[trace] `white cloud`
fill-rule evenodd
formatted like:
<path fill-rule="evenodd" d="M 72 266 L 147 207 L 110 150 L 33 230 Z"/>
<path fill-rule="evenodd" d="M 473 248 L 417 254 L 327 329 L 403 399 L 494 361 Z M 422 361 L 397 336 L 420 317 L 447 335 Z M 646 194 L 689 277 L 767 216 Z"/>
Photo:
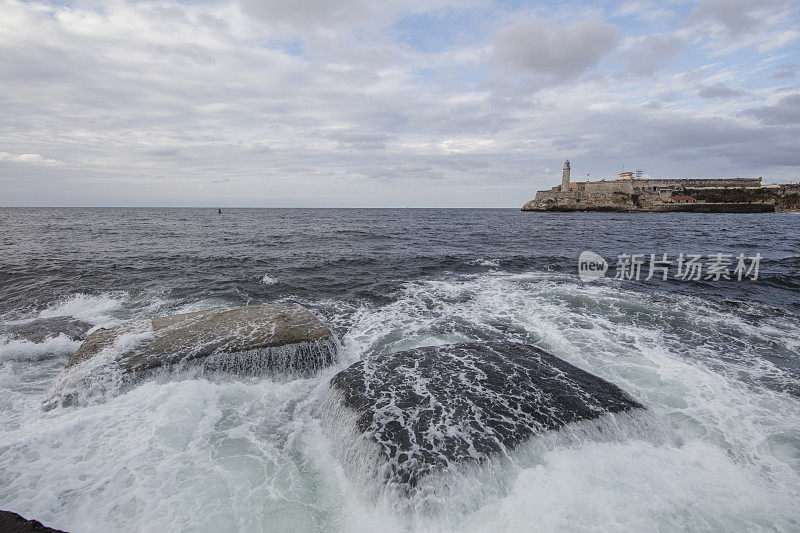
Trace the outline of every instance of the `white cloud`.
<path fill-rule="evenodd" d="M 39 154 L 33 153 L 12 154 L 8 152 L 0 152 L 0 161 L 7 161 L 16 163 L 20 163 L 44 165 L 52 165 L 59 164 L 59 161 L 52 159 L 48 159 Z"/>

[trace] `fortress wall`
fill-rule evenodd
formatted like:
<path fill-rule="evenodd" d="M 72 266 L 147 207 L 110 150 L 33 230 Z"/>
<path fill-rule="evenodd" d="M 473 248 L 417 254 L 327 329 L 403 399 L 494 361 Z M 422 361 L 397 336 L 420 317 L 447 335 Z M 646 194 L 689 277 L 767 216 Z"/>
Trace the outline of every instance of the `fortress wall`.
<path fill-rule="evenodd" d="M 761 178 L 728 178 L 724 179 L 712 178 L 695 178 L 691 179 L 639 179 L 629 180 L 634 187 L 645 189 L 655 187 L 711 187 L 715 188 L 728 187 L 761 187 Z"/>
<path fill-rule="evenodd" d="M 589 194 L 608 194 L 614 192 L 620 192 L 633 193 L 633 187 L 630 181 L 608 181 L 606 182 L 586 182 L 585 187 L 585 191 Z"/>
<path fill-rule="evenodd" d="M 579 199 L 590 199 L 595 196 L 604 196 L 617 192 L 661 195 L 663 189 L 710 187 L 714 188 L 735 187 L 761 187 L 761 178 L 732 178 L 728 179 L 645 179 L 621 180 L 590 182 L 570 182 L 568 190 L 562 190 L 564 186 L 557 186 L 548 191 L 537 191 L 536 199 L 549 199 L 564 200 L 572 198 Z"/>

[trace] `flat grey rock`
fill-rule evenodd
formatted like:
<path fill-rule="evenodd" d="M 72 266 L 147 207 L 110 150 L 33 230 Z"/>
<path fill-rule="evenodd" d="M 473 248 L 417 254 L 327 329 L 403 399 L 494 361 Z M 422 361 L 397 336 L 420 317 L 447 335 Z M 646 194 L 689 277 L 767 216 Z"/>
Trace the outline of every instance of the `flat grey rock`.
<path fill-rule="evenodd" d="M 331 386 L 343 407 L 355 414 L 355 432 L 377 445 L 379 472 L 384 482 L 410 492 L 424 476 L 463 462 L 482 461 L 491 455 L 507 451 L 537 434 L 583 420 L 589 420 L 605 415 L 644 407 L 615 385 L 580 369 L 534 346 L 509 342 L 467 343 L 414 349 L 357 362 L 332 378 Z"/>
<path fill-rule="evenodd" d="M 100 329 L 90 334 L 70 359 L 54 388 L 55 396 L 74 397 L 82 386 L 90 386 L 95 376 L 99 380 L 129 380 L 157 369 L 196 364 L 208 369 L 249 375 L 280 374 L 310 375 L 334 362 L 337 343 L 329 329 L 301 305 L 293 302 L 200 311 L 128 323 L 107 329 Z"/>

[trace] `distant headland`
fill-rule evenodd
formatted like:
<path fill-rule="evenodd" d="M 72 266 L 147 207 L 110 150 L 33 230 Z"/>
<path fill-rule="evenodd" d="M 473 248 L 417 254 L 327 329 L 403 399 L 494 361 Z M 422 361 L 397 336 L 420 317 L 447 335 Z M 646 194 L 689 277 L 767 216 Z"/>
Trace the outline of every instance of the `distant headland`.
<path fill-rule="evenodd" d="M 762 185 L 761 177 L 753 178 L 645 179 L 638 172 L 621 172 L 617 180 L 570 182 L 570 161 L 565 161 L 561 185 L 536 193 L 535 198 L 524 205 L 521 211 L 593 211 L 616 212 L 710 212 L 757 213 L 788 211 L 800 211 L 800 184 Z"/>

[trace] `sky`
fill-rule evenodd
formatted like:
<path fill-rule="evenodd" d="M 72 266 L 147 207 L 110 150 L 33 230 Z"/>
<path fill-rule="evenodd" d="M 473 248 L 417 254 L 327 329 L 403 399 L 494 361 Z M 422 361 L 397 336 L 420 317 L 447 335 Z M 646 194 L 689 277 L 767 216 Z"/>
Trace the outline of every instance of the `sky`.
<path fill-rule="evenodd" d="M 800 181 L 800 0 L 744 0 L 569 2 L 415 0 L 61 1 L 51 2 L 0 0 L 0 206 L 521 207 L 538 190 L 559 184 L 564 160 L 571 160 L 573 180 L 614 178 L 619 171 L 640 169 L 651 178 L 763 176 L 765 183 Z"/>

